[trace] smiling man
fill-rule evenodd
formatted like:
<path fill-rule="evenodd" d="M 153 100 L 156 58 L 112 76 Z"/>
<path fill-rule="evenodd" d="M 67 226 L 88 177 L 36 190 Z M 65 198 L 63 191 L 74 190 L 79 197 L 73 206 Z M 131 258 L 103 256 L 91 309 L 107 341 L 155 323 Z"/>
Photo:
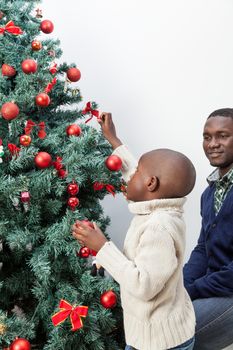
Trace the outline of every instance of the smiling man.
<path fill-rule="evenodd" d="M 208 185 L 201 198 L 201 208 L 202 224 L 200 236 L 196 247 L 192 252 L 189 260 L 184 268 L 184 280 L 185 286 L 193 302 L 197 320 L 196 329 L 196 338 L 194 350 L 221 350 L 225 347 L 233 343 L 233 108 L 226 108 L 217 110 L 210 114 L 205 124 L 203 135 L 203 149 L 211 165 L 217 168 L 207 177 Z"/>

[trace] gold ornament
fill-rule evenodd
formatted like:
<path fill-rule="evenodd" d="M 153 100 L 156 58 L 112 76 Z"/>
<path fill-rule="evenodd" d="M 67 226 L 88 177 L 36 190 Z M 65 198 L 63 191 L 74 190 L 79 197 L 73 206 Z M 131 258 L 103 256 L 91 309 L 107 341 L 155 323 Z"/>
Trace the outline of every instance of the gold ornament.
<path fill-rule="evenodd" d="M 78 89 L 73 89 L 72 91 L 72 95 L 73 97 L 78 95 L 80 92 L 80 90 Z"/>
<path fill-rule="evenodd" d="M 6 333 L 6 329 L 7 329 L 6 325 L 2 323 L 0 323 L 0 335 L 2 335 Z"/>

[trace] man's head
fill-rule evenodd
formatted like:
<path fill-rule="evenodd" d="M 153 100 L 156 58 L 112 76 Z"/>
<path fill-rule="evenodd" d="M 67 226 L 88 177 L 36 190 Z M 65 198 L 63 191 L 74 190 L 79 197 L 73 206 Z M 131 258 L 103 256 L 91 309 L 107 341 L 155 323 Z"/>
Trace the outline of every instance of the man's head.
<path fill-rule="evenodd" d="M 195 169 L 191 161 L 183 154 L 169 149 L 157 149 L 144 154 L 140 159 L 136 171 L 127 184 L 127 199 L 134 201 L 144 201 L 163 198 L 177 198 L 185 196 L 192 191 L 195 183 L 196 175 Z"/>
<path fill-rule="evenodd" d="M 222 176 L 228 172 L 233 165 L 233 108 L 226 108 L 217 110 L 210 114 L 204 126 L 203 135 L 203 148 L 207 158 L 209 159 L 211 165 L 219 168 L 220 174 Z"/>

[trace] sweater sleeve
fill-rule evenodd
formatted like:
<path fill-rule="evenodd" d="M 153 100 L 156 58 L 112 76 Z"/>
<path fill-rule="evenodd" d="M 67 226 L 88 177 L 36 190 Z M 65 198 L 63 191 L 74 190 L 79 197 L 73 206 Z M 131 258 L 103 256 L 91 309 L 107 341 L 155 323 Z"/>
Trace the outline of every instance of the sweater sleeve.
<path fill-rule="evenodd" d="M 173 273 L 176 268 L 178 263 L 177 260 L 174 242 L 169 233 L 159 226 L 157 226 L 156 230 L 150 227 L 143 233 L 138 246 L 136 255 L 134 260 L 130 260 L 111 242 L 107 242 L 100 250 L 97 255 L 97 260 L 112 276 L 120 285 L 125 290 L 139 299 L 147 301 L 155 297 L 163 288 Z"/>
<path fill-rule="evenodd" d="M 133 156 L 125 145 L 121 145 L 114 150 L 113 154 L 118 156 L 121 158 L 122 162 L 122 175 L 125 181 L 128 182 L 130 178 L 131 175 L 133 175 L 136 169 L 138 163 L 136 159 Z"/>
<path fill-rule="evenodd" d="M 210 273 L 210 272 L 201 277 L 197 279 L 191 284 L 188 286 L 187 290 L 189 293 L 192 300 L 199 298 L 217 297 L 232 296 L 233 294 L 233 261 L 227 265 L 222 267 L 220 271 Z"/>

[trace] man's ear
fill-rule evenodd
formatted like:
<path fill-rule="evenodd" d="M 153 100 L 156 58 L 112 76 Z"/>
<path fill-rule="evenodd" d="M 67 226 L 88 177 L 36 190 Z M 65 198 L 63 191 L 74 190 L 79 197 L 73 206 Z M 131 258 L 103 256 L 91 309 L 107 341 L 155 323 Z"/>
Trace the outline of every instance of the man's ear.
<path fill-rule="evenodd" d="M 149 178 L 147 183 L 147 187 L 149 192 L 152 192 L 157 190 L 159 186 L 159 181 L 158 177 L 154 176 L 153 176 Z"/>

